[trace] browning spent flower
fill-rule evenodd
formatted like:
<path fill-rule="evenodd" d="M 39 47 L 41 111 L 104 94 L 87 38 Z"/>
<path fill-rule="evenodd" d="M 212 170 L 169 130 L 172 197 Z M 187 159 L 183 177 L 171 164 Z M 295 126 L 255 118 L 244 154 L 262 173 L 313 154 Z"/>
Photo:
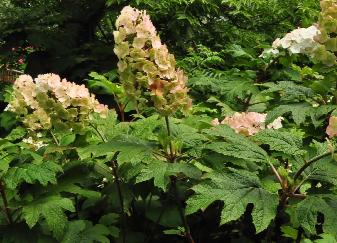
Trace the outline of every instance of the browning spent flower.
<path fill-rule="evenodd" d="M 337 136 L 337 117 L 335 116 L 331 116 L 329 119 L 329 123 L 327 128 L 326 129 L 326 133 L 329 137 L 330 138 Z"/>

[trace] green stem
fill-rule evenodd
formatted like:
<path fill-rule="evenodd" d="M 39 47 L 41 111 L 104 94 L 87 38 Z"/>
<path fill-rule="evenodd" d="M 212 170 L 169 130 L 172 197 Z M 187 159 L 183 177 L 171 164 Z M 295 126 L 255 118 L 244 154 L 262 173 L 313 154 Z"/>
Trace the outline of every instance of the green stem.
<path fill-rule="evenodd" d="M 125 215 L 124 210 L 124 201 L 122 192 L 121 187 L 121 182 L 120 177 L 118 171 L 118 165 L 114 157 L 111 162 L 114 176 L 115 178 L 116 186 L 120 203 L 120 214 L 122 218 L 122 225 L 121 229 L 122 233 L 122 242 L 125 243 L 126 241 L 126 228 L 127 224 Z"/>
<path fill-rule="evenodd" d="M 176 204 L 185 230 L 185 236 L 189 243 L 195 243 L 195 242 L 191 234 L 191 232 L 185 215 L 178 195 L 176 181 L 177 183 L 177 178 L 174 176 L 170 177 L 170 178 Z M 170 152 L 169 156 L 168 157 L 168 162 L 170 163 L 174 163 L 175 161 L 175 156 L 173 151 L 173 147 L 171 137 L 171 132 L 170 128 L 169 117 L 165 115 L 165 120 L 167 131 L 168 136 L 170 140 L 169 146 Z"/>
<path fill-rule="evenodd" d="M 90 126 L 95 130 L 97 134 L 101 139 L 103 142 L 107 142 L 107 140 L 103 135 L 98 129 L 97 127 L 90 123 L 89 126 Z"/>
<path fill-rule="evenodd" d="M 294 176 L 294 181 L 296 181 L 299 177 L 305 170 L 306 169 L 311 165 L 321 159 L 329 155 L 330 155 L 336 151 L 334 150 L 332 151 L 330 151 L 322 154 L 313 158 L 308 161 L 298 170 Z"/>
<path fill-rule="evenodd" d="M 58 140 L 52 131 L 53 130 L 50 130 L 51 136 L 52 134 L 53 139 L 57 146 L 59 146 L 60 145 Z"/>
<path fill-rule="evenodd" d="M 253 93 L 250 93 L 244 103 L 244 110 L 247 111 L 250 105 L 250 102 L 253 95 Z"/>
<path fill-rule="evenodd" d="M 168 116 L 165 116 L 165 120 L 167 131 L 168 137 L 170 141 L 169 142 L 170 157 L 172 161 L 169 162 L 175 162 L 173 161 L 174 159 L 174 155 L 172 142 L 171 137 L 171 132 L 169 118 Z"/>
<path fill-rule="evenodd" d="M 125 243 L 126 241 L 126 230 L 127 224 L 125 215 L 124 210 L 124 200 L 121 187 L 121 180 L 118 171 L 118 164 L 116 160 L 117 158 L 118 153 L 117 151 L 111 161 L 112 168 L 115 179 L 117 191 L 120 203 L 121 212 L 120 213 L 122 220 L 122 225 L 121 229 L 122 233 L 122 242 Z M 96 131 L 96 132 L 104 143 L 108 141 L 98 129 L 97 127 L 92 124 L 89 125 Z"/>
<path fill-rule="evenodd" d="M 299 182 L 293 190 L 292 193 L 296 193 L 296 191 L 298 191 L 304 182 L 309 178 L 311 174 L 317 170 L 316 168 L 315 170 L 311 171 L 308 175 Z"/>
<path fill-rule="evenodd" d="M 174 195 L 179 213 L 180 216 L 185 230 L 185 236 L 187 239 L 189 243 L 195 243 L 195 242 L 191 234 L 190 228 L 188 224 L 187 219 L 184 213 L 184 211 L 179 198 L 177 189 L 176 180 L 177 182 L 176 177 L 172 177 L 171 179 L 172 187 Z"/>
<path fill-rule="evenodd" d="M 13 221 L 11 211 L 8 205 L 8 201 L 6 195 L 4 185 L 2 181 L 0 181 L 0 192 L 3 202 L 4 206 L 4 210 L 9 224 L 13 224 Z"/>
<path fill-rule="evenodd" d="M 284 183 L 281 177 L 276 169 L 271 162 L 268 161 L 269 165 L 271 166 L 272 170 L 279 182 L 284 192 L 285 189 L 284 184 Z"/>

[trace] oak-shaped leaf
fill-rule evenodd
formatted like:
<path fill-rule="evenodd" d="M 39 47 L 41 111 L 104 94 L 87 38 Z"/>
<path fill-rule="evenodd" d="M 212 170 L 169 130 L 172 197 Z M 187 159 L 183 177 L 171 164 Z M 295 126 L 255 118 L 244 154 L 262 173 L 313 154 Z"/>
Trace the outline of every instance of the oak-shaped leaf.
<path fill-rule="evenodd" d="M 313 196 L 309 196 L 302 201 L 296 205 L 295 215 L 296 221 L 307 231 L 312 234 L 316 235 L 316 224 L 318 224 L 318 212 L 324 215 L 323 229 L 324 233 L 332 234 L 337 241 L 337 229 L 336 225 L 337 219 L 337 195 L 320 195 L 318 194 Z"/>
<path fill-rule="evenodd" d="M 53 233 L 53 235 L 57 238 L 61 237 L 67 225 L 68 220 L 64 212 L 65 211 L 75 212 L 74 206 L 71 200 L 67 198 L 63 198 L 59 196 L 49 196 L 36 200 L 32 201 L 28 204 L 23 207 L 22 212 L 22 216 L 30 228 L 34 227 L 38 222 L 42 218 L 44 218 L 49 228 Z"/>
<path fill-rule="evenodd" d="M 102 224 L 99 224 L 93 225 L 92 222 L 85 220 L 77 220 L 75 221 L 69 222 L 67 229 L 62 240 L 61 239 L 61 243 L 71 243 L 75 242 L 88 243 L 100 242 L 101 243 L 108 243 L 111 241 L 106 237 L 110 235 L 110 233 L 109 228 Z"/>
<path fill-rule="evenodd" d="M 204 181 L 192 188 L 195 193 L 192 197 L 188 199 L 186 212 L 189 214 L 206 209 L 212 202 L 219 200 L 224 202 L 224 206 L 221 215 L 221 224 L 224 224 L 240 218 L 245 212 L 248 204 L 253 204 L 252 217 L 257 233 L 261 232 L 267 228 L 271 221 L 276 215 L 276 211 L 278 203 L 278 195 L 275 193 L 270 193 L 263 188 L 259 179 L 254 173 L 247 172 L 232 169 L 222 172 L 211 172 Z"/>
<path fill-rule="evenodd" d="M 288 113 L 291 113 L 292 117 L 292 118 L 297 125 L 299 125 L 305 122 L 306 118 L 307 117 L 311 115 L 313 108 L 312 106 L 306 103 L 296 103 L 294 104 L 290 104 L 277 106 L 277 107 L 267 113 L 267 115 L 265 123 L 268 124 L 274 121 L 275 119 Z"/>
<path fill-rule="evenodd" d="M 207 145 L 206 148 L 215 152 L 222 154 L 226 156 L 230 156 L 236 158 L 258 163 L 267 163 L 268 159 L 269 159 L 267 153 L 261 148 L 256 144 L 245 137 L 241 135 L 236 133 L 233 129 L 226 125 L 220 125 L 205 131 L 206 134 L 222 138 L 224 141 L 214 142 Z"/>
<path fill-rule="evenodd" d="M 269 145 L 270 150 L 272 150 L 282 152 L 286 154 L 295 156 L 298 155 L 302 155 L 306 152 L 305 151 L 301 149 L 302 145 L 302 143 L 301 139 L 295 136 L 289 132 L 285 131 L 269 129 L 268 129 L 260 131 L 258 134 L 255 135 L 253 139 L 256 141 L 260 142 L 261 144 L 265 144 Z"/>
<path fill-rule="evenodd" d="M 48 183 L 55 184 L 57 183 L 56 177 L 58 173 L 62 172 L 62 167 L 59 165 L 51 161 L 46 161 L 39 164 L 35 164 L 33 163 L 29 164 L 25 164 L 18 166 L 14 166 L 8 169 L 8 171 L 4 177 L 5 182 L 7 187 L 13 189 L 19 184 L 23 182 L 34 184 L 36 181 L 42 185 L 46 186 Z"/>
<path fill-rule="evenodd" d="M 149 180 L 153 178 L 155 186 L 165 191 L 170 180 L 169 176 L 176 176 L 182 174 L 189 178 L 195 179 L 199 179 L 201 176 L 201 171 L 191 164 L 185 163 L 168 163 L 164 161 L 157 160 L 156 162 L 155 160 L 143 166 L 143 168 L 140 172 L 136 178 L 136 182 L 138 183 Z"/>

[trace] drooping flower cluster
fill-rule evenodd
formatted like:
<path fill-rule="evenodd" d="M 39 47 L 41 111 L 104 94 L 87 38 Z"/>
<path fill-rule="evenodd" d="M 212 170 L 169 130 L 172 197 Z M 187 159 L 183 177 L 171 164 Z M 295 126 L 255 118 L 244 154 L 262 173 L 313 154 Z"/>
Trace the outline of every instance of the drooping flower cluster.
<path fill-rule="evenodd" d="M 226 124 L 236 131 L 238 133 L 242 134 L 246 136 L 251 136 L 257 133 L 261 130 L 268 129 L 277 129 L 282 128 L 282 123 L 283 117 L 279 117 L 276 119 L 271 123 L 266 126 L 265 121 L 267 114 L 263 113 L 251 112 L 241 112 L 243 113 L 236 112 L 231 116 L 225 117 L 223 121 L 219 122 L 219 120 L 215 118 L 212 122 L 213 125 Z"/>
<path fill-rule="evenodd" d="M 19 114 L 24 124 L 28 129 L 33 131 L 53 128 L 59 130 L 79 130 L 88 123 L 90 113 L 95 112 L 104 117 L 108 113 L 108 108 L 97 101 L 94 96 L 90 94 L 87 88 L 83 85 L 79 85 L 67 81 L 54 74 L 39 75 L 34 81 L 30 75 L 22 75 L 14 82 L 14 89 L 13 98 L 8 107 L 8 110 Z"/>
<path fill-rule="evenodd" d="M 337 33 L 337 0 L 321 0 L 321 11 L 318 23 L 306 28 L 299 28 L 288 33 L 282 38 L 277 38 L 273 43 L 271 48 L 265 50 L 260 56 L 264 58 L 271 56 L 277 56 L 279 53 L 279 49 L 284 49 L 288 50 L 290 54 L 296 54 L 301 53 L 309 56 L 313 61 L 322 63 L 328 66 L 332 66 L 336 64 L 336 57 L 334 53 L 337 51 L 337 38 L 335 37 Z"/>
<path fill-rule="evenodd" d="M 117 18 L 116 23 L 117 31 L 114 31 L 115 46 L 114 51 L 119 58 L 118 67 L 121 81 L 129 98 L 138 103 L 142 104 L 146 102 L 146 96 L 150 95 L 156 109 L 163 115 L 169 115 L 182 108 L 186 110 L 191 106 L 191 100 L 187 94 L 188 90 L 186 86 L 187 77 L 182 70 L 177 70 L 174 55 L 170 54 L 165 44 L 162 44 L 154 26 L 145 11 L 140 11 L 128 6 L 121 11 L 121 15 Z"/>

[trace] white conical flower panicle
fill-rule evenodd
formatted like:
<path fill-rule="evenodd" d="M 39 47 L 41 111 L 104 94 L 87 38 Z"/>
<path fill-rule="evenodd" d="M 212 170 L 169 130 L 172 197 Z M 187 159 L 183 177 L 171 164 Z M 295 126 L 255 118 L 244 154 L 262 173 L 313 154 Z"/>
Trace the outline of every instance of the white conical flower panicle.
<path fill-rule="evenodd" d="M 165 44 L 162 44 L 154 26 L 145 11 L 140 11 L 127 5 L 121 12 L 121 15 L 117 18 L 116 23 L 117 31 L 114 31 L 115 46 L 114 51 L 119 58 L 118 67 L 121 81 L 128 96 L 137 104 L 148 103 L 150 96 L 155 108 L 163 115 L 168 115 L 173 113 L 180 109 L 188 110 L 191 104 L 191 100 L 187 94 L 188 90 L 186 86 L 187 78 L 183 71 L 175 68 L 176 63 L 174 56 L 170 54 Z"/>

